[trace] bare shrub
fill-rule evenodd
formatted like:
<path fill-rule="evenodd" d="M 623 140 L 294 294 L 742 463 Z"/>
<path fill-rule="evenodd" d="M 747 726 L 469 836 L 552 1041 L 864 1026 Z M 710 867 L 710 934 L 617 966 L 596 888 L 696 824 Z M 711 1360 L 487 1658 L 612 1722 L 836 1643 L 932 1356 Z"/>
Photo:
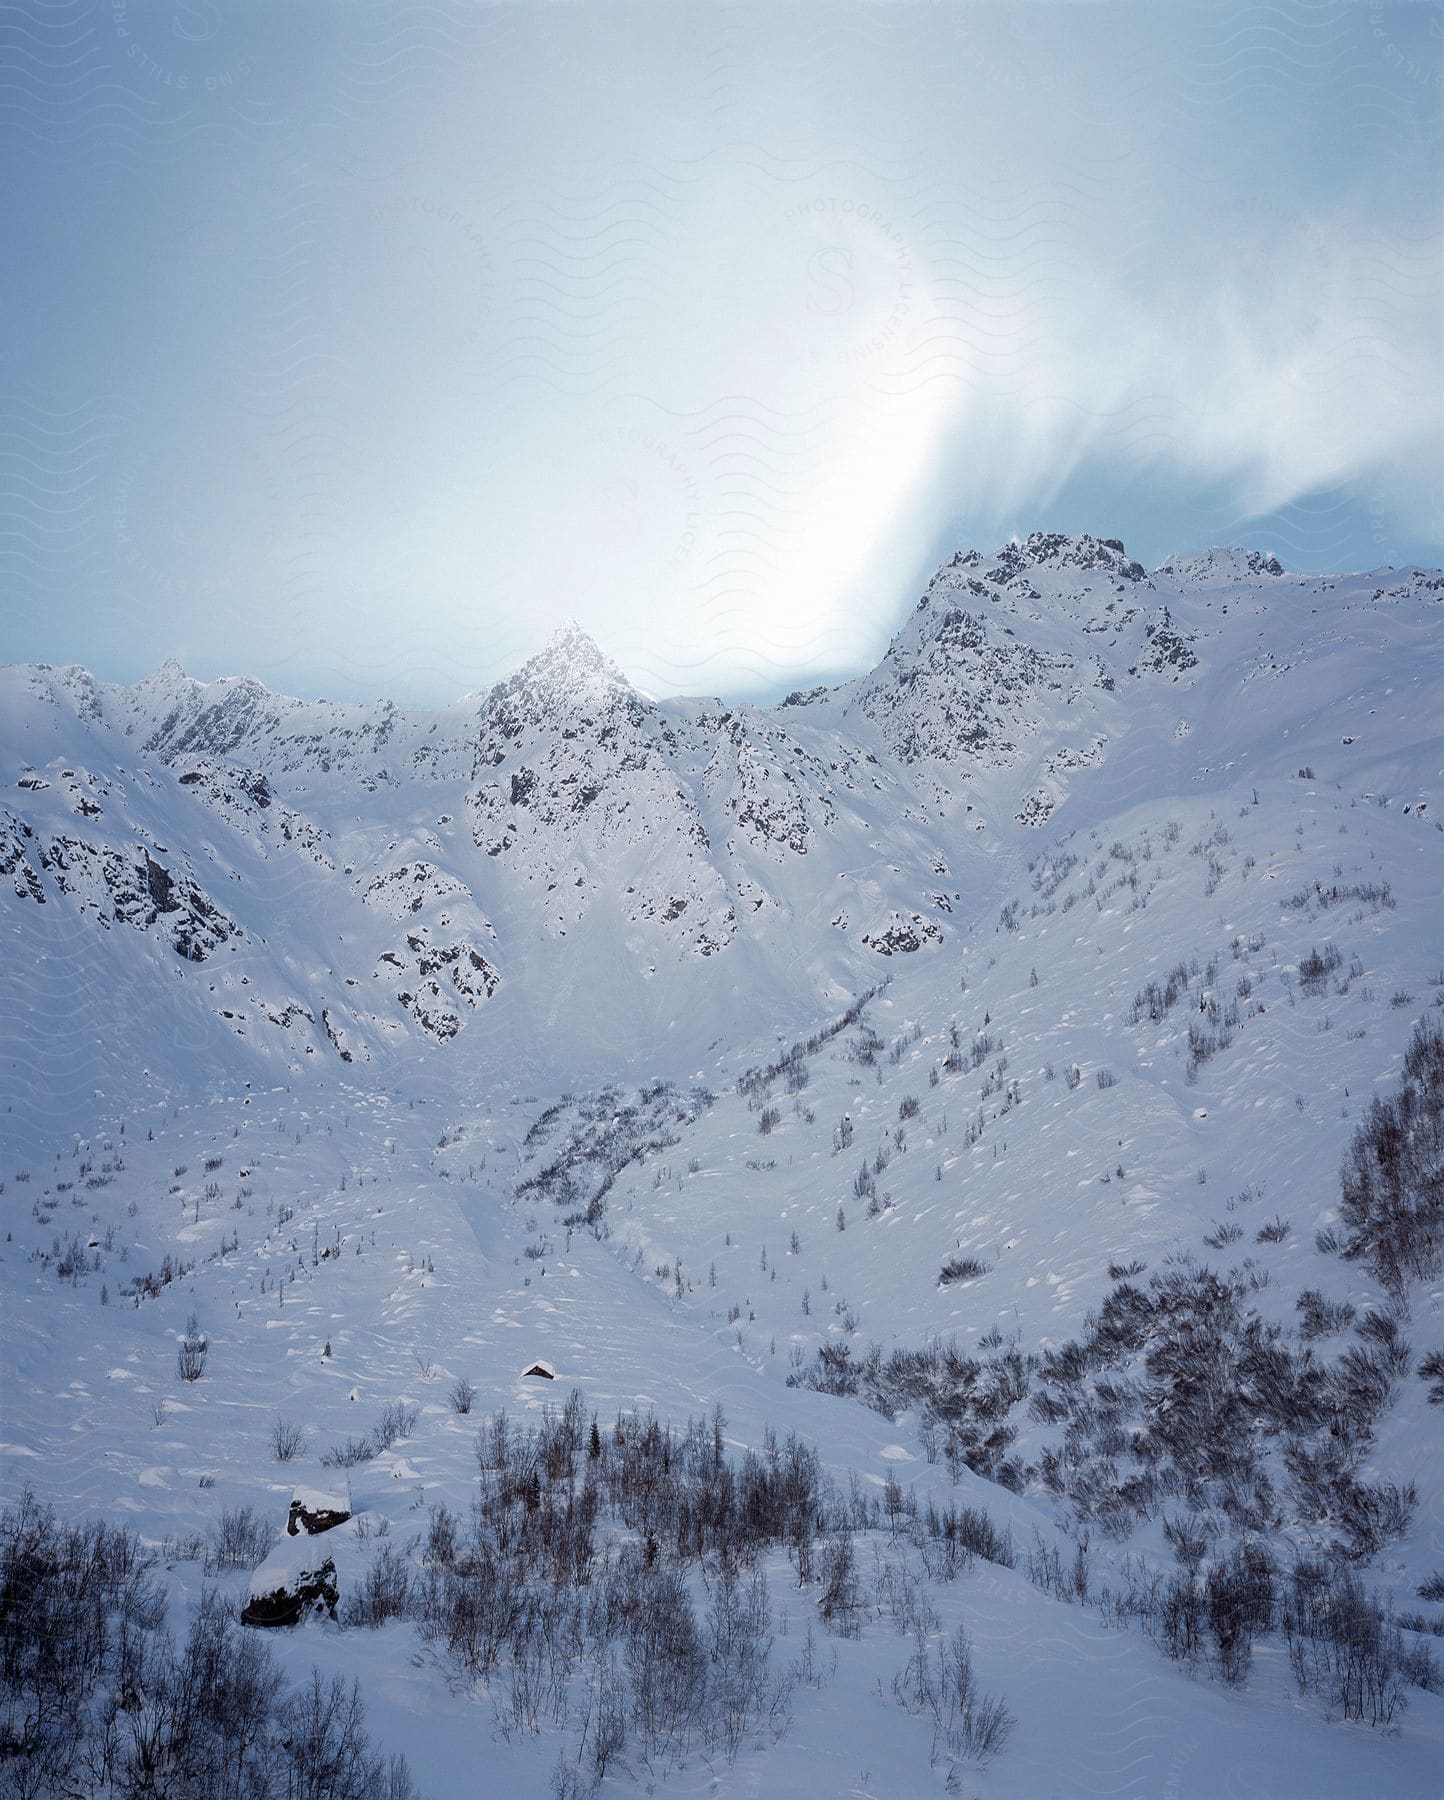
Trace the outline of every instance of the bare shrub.
<path fill-rule="evenodd" d="M 1301 1694 L 1315 1693 L 1344 1718 L 1387 1729 L 1406 1708 L 1410 1661 L 1397 1625 L 1352 1573 L 1330 1569 L 1327 1565 L 1307 1561 L 1296 1564 L 1284 1602 L 1284 1621 L 1291 1667 Z"/>
<path fill-rule="evenodd" d="M 1300 961 L 1298 968 L 1300 989 L 1305 995 L 1316 996 L 1326 992 L 1330 976 L 1340 967 L 1342 959 L 1339 950 L 1331 944 L 1327 944 L 1321 952 L 1317 947 L 1311 949 Z"/>
<path fill-rule="evenodd" d="M 407 1559 L 388 1538 L 371 1563 L 361 1584 L 348 1593 L 341 1615 L 343 1624 L 377 1628 L 391 1619 L 406 1616 L 411 1590 L 411 1569 Z"/>
<path fill-rule="evenodd" d="M 939 1274 L 940 1285 L 947 1286 L 953 1283 L 986 1275 L 989 1271 L 989 1266 L 975 1256 L 955 1256 L 948 1259 L 943 1265 Z"/>
<path fill-rule="evenodd" d="M 180 1379 L 190 1383 L 198 1381 L 204 1374 L 209 1347 L 207 1338 L 194 1330 L 194 1318 L 185 1337 L 178 1346 L 177 1357 L 177 1372 Z"/>
<path fill-rule="evenodd" d="M 857 1574 L 855 1547 L 851 1531 L 843 1530 L 823 1545 L 819 1556 L 821 1591 L 818 1604 L 820 1615 L 828 1626 L 844 1638 L 854 1638 L 860 1635 L 861 1594 Z"/>
<path fill-rule="evenodd" d="M 929 1718 L 952 1754 L 972 1762 L 986 1762 L 1002 1751 L 1016 1721 L 1000 1698 L 978 1691 L 970 1645 L 965 1628 L 960 1624 L 949 1638 L 939 1641 L 930 1656 L 926 1631 L 920 1622 L 915 1631 L 913 1654 L 893 1678 L 892 1689 L 900 1704 Z"/>
<path fill-rule="evenodd" d="M 271 1424 L 269 1440 L 274 1458 L 279 1462 L 288 1462 L 300 1456 L 304 1450 L 307 1436 L 304 1426 L 278 1416 Z"/>
<path fill-rule="evenodd" d="M 322 1453 L 320 1460 L 323 1466 L 335 1468 L 350 1468 L 360 1463 L 374 1459 L 378 1452 L 377 1444 L 369 1433 L 359 1438 L 349 1436 L 343 1443 L 334 1446 Z"/>
<path fill-rule="evenodd" d="M 1300 1334 L 1306 1342 L 1331 1335 L 1345 1329 L 1355 1318 L 1355 1308 L 1347 1302 L 1331 1302 L 1319 1289 L 1305 1289 L 1298 1295 L 1297 1308 L 1300 1315 Z"/>
<path fill-rule="evenodd" d="M 249 1505 L 223 1508 L 219 1522 L 212 1529 L 205 1564 L 206 1574 L 212 1574 L 231 1569 L 252 1569 L 259 1565 L 269 1552 L 272 1541 L 272 1531 Z"/>
<path fill-rule="evenodd" d="M 415 1404 L 397 1401 L 386 1404 L 373 1431 L 374 1440 L 379 1450 L 388 1450 L 398 1441 L 409 1437 L 419 1416 L 419 1407 Z"/>

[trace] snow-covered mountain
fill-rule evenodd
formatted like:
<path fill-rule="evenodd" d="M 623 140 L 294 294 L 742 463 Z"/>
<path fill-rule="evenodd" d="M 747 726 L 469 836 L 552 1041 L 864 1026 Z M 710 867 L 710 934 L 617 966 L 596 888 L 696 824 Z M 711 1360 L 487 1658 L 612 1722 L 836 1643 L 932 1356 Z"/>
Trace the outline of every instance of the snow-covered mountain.
<path fill-rule="evenodd" d="M 474 1792 L 474 1745 L 485 1743 L 498 1793 L 572 1793 L 552 1765 L 595 1769 L 612 1676 L 635 1702 L 602 1790 L 794 1794 L 1435 1795 L 1444 1726 L 1430 1643 L 1444 1632 L 1444 1466 L 1430 1381 L 1444 1398 L 1436 1182 L 1444 1077 L 1428 1050 L 1444 990 L 1444 575 L 1420 569 L 1303 578 L 1262 553 L 1220 549 L 1142 569 L 1116 540 L 1037 534 L 988 556 L 959 552 L 932 578 L 875 670 L 765 707 L 646 696 L 574 625 L 495 689 L 432 712 L 281 698 L 242 678 L 201 684 L 172 664 L 129 688 L 65 667 L 0 673 L 0 1067 L 4 1067 L 4 1498 L 26 1482 L 67 1510 L 120 1511 L 164 1556 L 176 1605 L 198 1586 L 224 1519 L 284 1520 L 294 1478 L 354 1516 L 318 1540 L 367 1603 L 280 1638 L 284 1668 L 361 1672 L 378 1730 L 436 1800 Z M 713 1633 L 694 1735 L 659 1748 L 630 1623 L 533 1706 L 519 1638 L 484 1668 L 445 1630 L 435 1507 L 508 1506 L 491 1410 L 539 1420 L 542 1394 L 575 1387 L 600 1422 L 592 1487 L 607 1555 L 674 1572 Z M 749 1493 L 747 1552 L 771 1584 L 772 1682 L 718 1695 L 718 1513 L 649 1514 L 634 1483 L 649 1410 L 678 1428 L 676 1463 L 711 1494 Z M 1394 1736 L 1329 1688 L 1327 1615 L 1354 1576 L 1372 1642 L 1394 1646 Z M 1022 1729 L 986 1755 L 930 1659 L 959 1621 Z M 516 1508 L 546 1518 L 567 1459 L 550 1439 Z M 811 1455 L 832 1496 L 766 1523 Z M 434 1611 L 376 1601 L 403 1562 Z M 268 1558 L 251 1591 L 295 1578 L 295 1548 Z M 268 1447 L 278 1415 L 301 1432 L 290 1469 Z M 856 1552 L 853 1601 L 839 1602 L 839 1557 Z"/>
<path fill-rule="evenodd" d="M 7 1016 L 72 1018 L 75 1031 L 51 1034 L 39 1069 L 29 1047 L 8 1046 L 17 1115 L 39 1119 L 57 1051 L 73 1071 L 83 1040 L 95 1087 L 138 1057 L 126 1022 L 167 1014 L 185 1052 L 156 1075 L 166 1082 L 300 1069 L 307 1059 L 391 1063 L 464 1038 L 469 1062 L 501 1046 L 511 1066 L 544 1066 L 563 1020 L 577 1074 L 600 1077 L 671 1040 L 679 1068 L 719 1034 L 797 1025 L 913 956 L 938 957 L 990 906 L 1033 832 L 1064 833 L 1105 815 L 1141 778 L 1165 792 L 1247 759 L 1267 779 L 1278 742 L 1332 704 L 1367 716 L 1378 642 L 1407 652 L 1438 629 L 1439 576 L 1415 569 L 1349 578 L 1295 578 L 1255 552 L 1172 558 L 1149 576 L 1115 541 L 1038 534 L 991 557 L 961 553 L 936 575 L 876 669 L 845 687 L 794 695 L 774 708 L 648 699 L 573 625 L 495 690 L 434 712 L 284 699 L 243 678 L 201 684 L 172 664 L 127 689 L 73 668 L 9 668 L 3 675 L 0 852 L 19 993 Z M 1329 764 L 1359 774 L 1377 765 L 1378 730 L 1339 731 Z M 1429 806 L 1422 768 L 1394 803 Z M 97 1048 L 88 1008 L 109 1022 Z"/>

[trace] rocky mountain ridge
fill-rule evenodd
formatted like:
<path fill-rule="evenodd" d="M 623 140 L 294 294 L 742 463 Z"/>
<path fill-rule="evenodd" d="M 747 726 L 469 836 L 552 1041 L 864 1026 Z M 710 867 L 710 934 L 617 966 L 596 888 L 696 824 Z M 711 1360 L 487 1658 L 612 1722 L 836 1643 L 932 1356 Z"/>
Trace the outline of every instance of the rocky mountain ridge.
<path fill-rule="evenodd" d="M 990 556 L 961 551 L 938 571 L 872 672 L 768 707 L 644 695 L 574 622 L 491 691 L 433 710 L 285 698 L 244 677 L 199 683 L 172 662 L 132 687 L 103 683 L 79 667 L 5 669 L 0 747 L 0 907 L 16 944 L 10 983 L 49 1010 L 97 1019 L 169 1007 L 187 1069 L 219 1068 L 239 1038 L 264 1068 L 421 1056 L 458 1038 L 518 1053 L 564 1019 L 609 1055 L 694 1038 L 719 993 L 744 1013 L 800 1019 L 931 953 L 993 897 L 1040 828 L 1063 832 L 1113 806 L 1132 783 L 1179 787 L 1206 769 L 1265 754 L 1252 694 L 1267 679 L 1273 724 L 1316 717 L 1330 696 L 1361 697 L 1358 657 L 1383 638 L 1396 647 L 1436 630 L 1444 577 L 1421 569 L 1314 578 L 1287 574 L 1264 552 L 1212 551 L 1144 570 L 1116 540 L 1037 533 Z M 1433 797 L 1418 792 L 1406 802 L 1426 817 Z"/>

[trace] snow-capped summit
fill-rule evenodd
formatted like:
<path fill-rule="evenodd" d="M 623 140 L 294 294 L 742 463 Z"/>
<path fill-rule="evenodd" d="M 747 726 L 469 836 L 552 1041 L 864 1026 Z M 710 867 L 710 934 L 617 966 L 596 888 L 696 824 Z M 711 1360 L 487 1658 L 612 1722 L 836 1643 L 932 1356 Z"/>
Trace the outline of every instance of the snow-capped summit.
<path fill-rule="evenodd" d="M 1144 581 L 1147 577 L 1142 565 L 1129 557 L 1121 540 L 1110 538 L 1096 538 L 1088 534 L 1073 536 L 1061 533 L 1033 532 L 1021 544 L 1015 540 L 999 549 L 988 566 L 988 573 L 995 579 L 1009 580 L 1031 569 L 1044 568 L 1055 570 L 1103 571 L 1130 581 Z"/>
<path fill-rule="evenodd" d="M 503 746 L 530 728 L 546 730 L 564 722 L 593 724 L 605 712 L 620 704 L 635 709 L 641 700 L 627 678 L 576 621 L 568 619 L 550 636 L 543 648 L 512 675 L 494 686 L 483 700 L 479 718 L 477 763 L 495 762 L 498 739 Z"/>
<path fill-rule="evenodd" d="M 589 698 L 618 693 L 632 693 L 632 683 L 575 619 L 564 619 L 535 656 L 524 663 L 512 680 L 521 680 L 530 686 L 554 689 L 566 697 Z"/>
<path fill-rule="evenodd" d="M 552 680 L 570 686 L 602 686 L 608 689 L 630 688 L 631 684 L 621 670 L 603 653 L 594 640 L 575 619 L 567 618 L 556 628 L 540 652 L 525 665 L 522 673 L 535 680 Z"/>
<path fill-rule="evenodd" d="M 566 651 L 575 655 L 600 659 L 601 654 L 595 642 L 576 618 L 568 616 L 552 632 L 543 650 L 547 652 Z"/>
<path fill-rule="evenodd" d="M 1192 554 L 1171 554 L 1154 570 L 1154 575 L 1176 583 L 1193 585 L 1245 581 L 1261 577 L 1279 577 L 1287 572 L 1273 552 L 1235 547 L 1219 547 Z"/>

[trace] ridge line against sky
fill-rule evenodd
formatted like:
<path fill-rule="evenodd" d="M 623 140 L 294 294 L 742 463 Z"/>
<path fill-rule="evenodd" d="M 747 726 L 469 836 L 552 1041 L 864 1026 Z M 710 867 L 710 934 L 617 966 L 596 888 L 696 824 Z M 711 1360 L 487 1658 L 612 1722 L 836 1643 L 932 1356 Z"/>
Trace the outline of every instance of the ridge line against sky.
<path fill-rule="evenodd" d="M 765 699 L 874 666 L 907 603 L 954 547 L 1052 528 L 1117 536 L 1149 567 L 1180 544 L 1261 543 L 1303 573 L 1444 561 L 1444 31 L 1437 8 L 1386 1 L 1165 8 L 1136 5 L 627 7 L 581 4 L 284 9 L 98 5 L 32 19 L 0 106 L 12 312 L 0 360 L 0 616 L 4 653 L 133 680 L 174 652 L 187 667 L 245 667 L 275 689 L 430 704 L 488 686 L 571 614 L 650 691 Z"/>
<path fill-rule="evenodd" d="M 608 678 L 615 676 L 640 698 L 654 705 L 713 701 L 726 706 L 753 705 L 770 710 L 796 695 L 818 690 L 841 691 L 877 672 L 928 594 L 903 604 L 878 653 L 866 664 L 836 672 L 800 688 L 782 686 L 774 693 L 729 694 L 702 688 L 651 689 L 629 671 L 617 652 L 570 616 L 549 627 L 543 637 L 521 652 L 517 661 L 480 686 L 430 700 L 404 701 L 383 690 L 340 695 L 275 687 L 250 670 L 236 669 L 200 674 L 172 654 L 163 663 L 129 680 L 115 679 L 82 663 L 59 664 L 43 658 L 0 664 L 0 668 L 59 670 L 75 669 L 105 685 L 134 689 L 169 675 L 207 688 L 230 683 L 259 686 L 271 698 L 303 704 L 396 705 L 404 712 L 446 711 L 470 703 L 484 703 L 493 691 L 517 679 L 536 663 L 545 662 L 578 636 L 583 640 L 582 653 L 596 660 Z M 1149 582 L 1172 565 L 1222 557 L 1264 558 L 1276 566 L 1263 572 L 1265 580 L 1295 575 L 1307 580 L 1330 576 L 1347 581 L 1386 573 L 1386 569 L 1320 571 L 1317 575 L 1286 569 L 1263 547 L 1213 546 L 1196 552 L 1173 552 L 1145 572 Z M 936 576 L 961 557 L 985 571 L 1006 546 L 987 557 L 975 548 L 957 551 L 933 572 Z M 1120 539 L 1100 539 L 1097 534 L 1072 534 L 1067 541 L 1091 540 L 1127 552 Z M 1434 573 L 1436 564 L 1412 565 Z M 1076 565 L 1068 564 L 1068 573 L 1080 573 Z M 1020 547 L 1024 541 L 1015 537 L 1009 542 Z"/>

